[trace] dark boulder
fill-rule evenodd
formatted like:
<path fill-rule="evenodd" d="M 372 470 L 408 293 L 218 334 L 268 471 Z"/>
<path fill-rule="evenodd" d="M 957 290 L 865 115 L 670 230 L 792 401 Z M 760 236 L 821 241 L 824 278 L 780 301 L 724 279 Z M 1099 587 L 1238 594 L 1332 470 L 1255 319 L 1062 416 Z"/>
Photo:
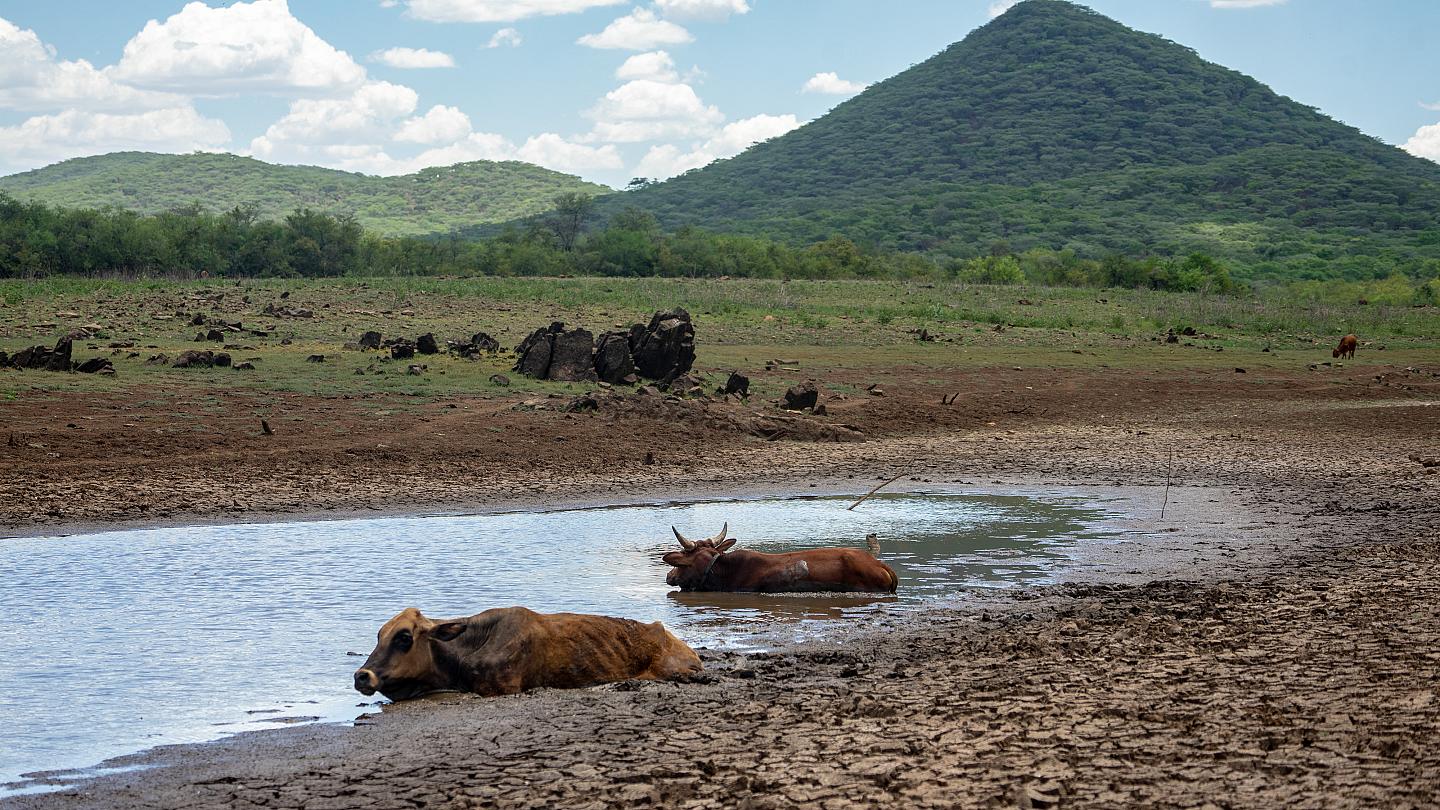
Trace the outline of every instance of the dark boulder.
<path fill-rule="evenodd" d="M 188 322 L 193 326 L 203 326 L 206 322 L 205 315 L 198 313 Z"/>
<path fill-rule="evenodd" d="M 377 350 L 381 347 L 382 337 L 381 333 L 374 331 L 368 331 L 363 334 L 357 343 L 364 349 Z"/>
<path fill-rule="evenodd" d="M 629 331 L 633 360 L 639 375 L 666 383 L 691 370 L 695 360 L 695 331 L 689 313 L 680 308 L 668 311 L 655 313 L 647 327 L 640 328 L 638 324 Z"/>
<path fill-rule="evenodd" d="M 563 324 L 556 322 L 549 327 L 538 329 L 526 338 L 516 349 L 517 361 L 513 370 L 536 379 L 547 379 L 554 349 L 554 339 L 556 334 L 563 331 Z"/>
<path fill-rule="evenodd" d="M 214 354 L 209 351 L 189 350 L 180 354 L 170 366 L 174 368 L 210 368 L 214 362 Z"/>
<path fill-rule="evenodd" d="M 497 386 L 504 387 L 510 386 L 511 382 L 508 376 L 501 374 L 493 374 L 488 378 L 491 383 Z"/>
<path fill-rule="evenodd" d="M 490 354 L 495 354 L 499 352 L 501 348 L 499 342 L 495 338 L 484 332 L 477 332 L 471 339 L 471 345 L 478 351 L 483 351 Z"/>
<path fill-rule="evenodd" d="M 222 352 L 215 354 L 212 360 L 212 364 L 217 367 L 229 367 L 232 363 L 232 358 L 230 354 Z"/>
<path fill-rule="evenodd" d="M 415 343 L 416 349 L 420 354 L 427 355 L 433 355 L 439 352 L 438 342 L 432 333 L 428 333 L 418 337 Z"/>
<path fill-rule="evenodd" d="M 210 329 L 205 336 L 207 341 L 218 342 L 224 342 L 225 336 L 223 332 L 217 329 Z"/>
<path fill-rule="evenodd" d="M 737 372 L 732 372 L 727 381 L 724 387 L 717 392 L 722 395 L 734 395 L 742 397 L 748 397 L 750 381 L 749 378 Z"/>
<path fill-rule="evenodd" d="M 79 373 L 92 374 L 101 372 L 107 369 L 113 371 L 113 364 L 109 359 L 101 358 L 93 358 L 80 363 L 75 367 L 75 371 Z"/>
<path fill-rule="evenodd" d="M 252 371 L 256 369 L 255 365 L 251 362 L 243 362 L 233 365 L 233 370 L 240 371 Z"/>
<path fill-rule="evenodd" d="M 813 410 L 818 403 L 819 391 L 816 385 L 812 382 L 805 382 L 788 389 L 784 396 L 784 407 L 788 410 Z"/>
<path fill-rule="evenodd" d="M 598 339 L 594 360 L 597 376 L 602 381 L 614 384 L 624 383 L 635 378 L 635 367 L 631 353 L 628 334 L 620 332 L 603 333 Z"/>
<path fill-rule="evenodd" d="M 396 339 L 390 342 L 390 351 L 392 359 L 410 359 L 414 357 L 416 352 L 416 347 L 414 343 L 404 339 Z"/>
<path fill-rule="evenodd" d="M 560 332 L 554 335 L 551 360 L 547 373 L 547 379 L 554 381 L 582 382 L 593 382 L 597 380 L 593 353 L 594 349 L 594 338 L 591 332 L 582 328 Z"/>
<path fill-rule="evenodd" d="M 70 371 L 72 367 L 72 340 L 68 336 L 60 339 L 49 353 L 44 368 L 50 371 Z"/>

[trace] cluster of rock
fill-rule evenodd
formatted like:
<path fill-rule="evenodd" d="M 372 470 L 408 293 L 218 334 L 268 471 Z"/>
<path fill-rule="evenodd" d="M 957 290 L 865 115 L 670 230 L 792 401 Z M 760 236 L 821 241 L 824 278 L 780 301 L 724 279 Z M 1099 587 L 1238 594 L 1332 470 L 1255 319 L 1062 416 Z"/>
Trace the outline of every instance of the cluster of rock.
<path fill-rule="evenodd" d="M 266 330 L 256 329 L 246 329 L 241 322 L 230 322 L 220 318 L 207 317 L 202 314 L 196 314 L 189 322 L 191 326 L 204 327 L 210 327 L 207 331 L 197 332 L 194 341 L 199 342 L 211 341 L 216 342 L 224 342 L 229 336 L 239 334 L 248 334 L 259 337 L 266 337 L 270 333 Z"/>
<path fill-rule="evenodd" d="M 94 358 L 81 362 L 72 360 L 73 346 L 73 337 L 67 336 L 59 339 L 53 348 L 39 345 L 20 350 L 12 356 L 0 351 L 0 367 L 19 369 L 39 370 L 96 374 L 114 374 L 115 370 L 110 360 L 103 358 Z"/>
<path fill-rule="evenodd" d="M 658 381 L 667 387 L 692 369 L 695 358 L 695 333 L 690 314 L 683 309 L 655 313 L 648 325 L 637 323 L 626 332 L 609 332 L 596 336 L 585 328 L 567 329 L 560 321 L 536 330 L 515 349 L 517 360 L 514 370 L 532 378 L 556 381 L 632 384 L 644 378 Z"/>
<path fill-rule="evenodd" d="M 434 355 L 442 351 L 434 333 L 426 333 L 412 340 L 404 337 L 384 338 L 378 331 L 366 331 L 357 342 L 345 344 L 345 348 L 351 350 L 387 350 L 393 360 L 410 359 L 418 355 Z M 500 343 L 485 332 L 479 332 L 467 340 L 450 340 L 445 343 L 448 351 L 462 357 L 473 358 L 482 353 L 495 354 L 500 351 Z"/>
<path fill-rule="evenodd" d="M 232 365 L 232 357 L 226 352 L 214 352 L 206 350 L 189 350 L 182 353 L 170 364 L 172 368 L 195 368 L 228 367 Z"/>

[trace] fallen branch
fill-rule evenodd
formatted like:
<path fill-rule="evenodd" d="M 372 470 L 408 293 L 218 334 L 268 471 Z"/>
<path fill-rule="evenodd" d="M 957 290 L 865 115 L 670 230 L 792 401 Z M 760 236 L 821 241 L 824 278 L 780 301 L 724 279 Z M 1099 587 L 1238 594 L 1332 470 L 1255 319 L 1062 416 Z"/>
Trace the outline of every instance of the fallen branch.
<path fill-rule="evenodd" d="M 857 507 L 877 493 L 882 489 L 898 480 L 902 477 L 907 474 L 909 470 L 907 469 L 891 479 L 882 483 L 875 487 L 849 507 L 848 506 L 847 511 L 853 511 Z"/>

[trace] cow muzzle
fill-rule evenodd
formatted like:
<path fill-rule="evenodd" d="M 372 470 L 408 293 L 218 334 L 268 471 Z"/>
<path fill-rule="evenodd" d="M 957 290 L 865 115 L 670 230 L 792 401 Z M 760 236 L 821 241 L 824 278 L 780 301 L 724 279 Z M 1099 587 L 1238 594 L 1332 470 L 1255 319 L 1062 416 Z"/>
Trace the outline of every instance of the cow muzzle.
<path fill-rule="evenodd" d="M 379 685 L 379 681 L 373 672 L 367 669 L 360 669 L 354 673 L 354 688 L 358 691 L 367 696 L 372 696 L 378 691 Z"/>

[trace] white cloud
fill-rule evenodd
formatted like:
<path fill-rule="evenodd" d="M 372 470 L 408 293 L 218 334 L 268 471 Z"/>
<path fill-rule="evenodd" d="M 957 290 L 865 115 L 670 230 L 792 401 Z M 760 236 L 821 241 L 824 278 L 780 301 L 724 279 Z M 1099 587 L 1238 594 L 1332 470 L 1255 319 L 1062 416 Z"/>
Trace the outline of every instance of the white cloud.
<path fill-rule="evenodd" d="M 688 20 L 713 21 L 723 21 L 733 14 L 743 15 L 751 10 L 746 0 L 655 0 L 656 7 L 667 17 Z"/>
<path fill-rule="evenodd" d="M 836 95 L 853 95 L 864 91 L 868 85 L 856 82 L 841 79 L 836 72 L 822 72 L 815 75 L 808 80 L 802 88 L 803 92 Z"/>
<path fill-rule="evenodd" d="M 1417 156 L 1440 162 L 1440 123 L 1420 127 L 1415 134 L 1404 144 L 1402 148 Z"/>
<path fill-rule="evenodd" d="M 436 22 L 511 22 L 530 17 L 560 15 L 582 12 L 592 8 L 623 4 L 627 0 L 408 0 L 408 15 L 419 19 Z"/>
<path fill-rule="evenodd" d="M 486 47 L 492 49 L 504 46 L 513 47 L 519 47 L 523 41 L 518 29 L 506 27 L 496 31 L 489 41 Z"/>
<path fill-rule="evenodd" d="M 615 76 L 622 81 L 639 80 L 648 80 L 667 83 L 679 82 L 679 76 L 673 58 L 664 50 L 630 56 L 616 71 Z"/>
<path fill-rule="evenodd" d="M 230 140 L 230 133 L 224 122 L 202 116 L 192 107 L 177 107 L 134 114 L 116 114 L 70 110 L 51 115 L 35 116 L 15 126 L 0 127 L 0 165 L 9 170 L 28 169 L 75 157 L 96 155 L 121 150 L 136 150 L 181 153 L 199 150 L 215 150 L 225 147 Z"/>
<path fill-rule="evenodd" d="M 1433 111 L 1440 111 L 1440 102 L 1429 103 L 1425 102 L 1418 102 L 1421 108 Z"/>
<path fill-rule="evenodd" d="M 781 116 L 759 115 L 731 123 L 710 139 L 695 146 L 690 152 L 683 152 L 679 147 L 668 144 L 652 146 L 635 170 L 634 175 L 659 179 L 671 177 L 692 169 L 704 166 L 716 160 L 734 156 L 756 143 L 782 135 L 797 128 L 801 124 L 795 116 L 786 114 Z"/>
<path fill-rule="evenodd" d="M 411 88 L 386 82 L 369 82 L 347 97 L 338 99 L 299 99 L 291 103 L 289 112 L 251 142 L 250 150 L 256 157 L 291 162 L 307 159 L 314 153 L 330 154 L 313 148 L 372 143 L 388 139 L 396 127 L 398 120 L 413 113 L 419 99 Z"/>
<path fill-rule="evenodd" d="M 47 111 L 73 108 L 132 111 L 154 108 L 183 106 L 186 102 L 182 97 L 173 94 L 144 91 L 117 84 L 103 70 L 98 70 L 85 60 L 68 61 L 58 59 L 53 47 L 45 45 L 34 31 L 21 29 L 0 17 L 0 109 Z"/>
<path fill-rule="evenodd" d="M 469 117 L 457 108 L 451 106 L 435 105 L 423 116 L 408 119 L 402 123 L 394 136 L 394 141 L 427 144 L 454 143 L 468 136 L 472 129 Z"/>
<path fill-rule="evenodd" d="M 708 135 L 725 118 L 719 109 L 703 102 L 693 88 L 685 84 L 642 79 L 631 81 L 610 92 L 585 114 L 596 122 L 590 140 L 606 142 L 637 142 L 672 137 L 694 137 Z"/>
<path fill-rule="evenodd" d="M 1287 2 L 1287 0 L 1210 0 L 1210 5 L 1212 8 L 1225 9 L 1239 9 L 1281 5 Z"/>
<path fill-rule="evenodd" d="M 288 95 L 324 95 L 347 91 L 362 83 L 366 72 L 347 54 L 333 47 L 292 15 L 285 0 L 257 0 L 215 8 L 193 1 L 163 22 L 152 20 L 126 44 L 120 61 L 112 70 L 114 79 L 136 86 L 206 96 L 219 96 L 242 93 L 272 93 Z"/>
<path fill-rule="evenodd" d="M 456 64 L 452 56 L 446 53 L 423 48 L 393 47 L 382 51 L 378 51 L 370 55 L 371 61 L 379 62 L 394 68 L 411 69 L 452 68 Z"/>
<path fill-rule="evenodd" d="M 629 15 L 613 20 L 601 33 L 582 36 L 577 40 L 578 44 L 599 49 L 619 49 L 643 51 L 666 45 L 678 45 L 693 42 L 694 38 L 686 29 L 674 23 L 659 19 L 653 11 L 637 7 Z"/>
<path fill-rule="evenodd" d="M 608 144 L 596 147 L 571 142 L 554 133 L 545 133 L 528 139 L 516 153 L 519 159 L 559 171 L 572 172 L 593 169 L 617 169 L 623 167 L 623 161 L 615 146 Z"/>
<path fill-rule="evenodd" d="M 988 8 L 988 14 L 993 19 L 1003 14 L 1019 2 L 1021 0 L 992 0 Z"/>

